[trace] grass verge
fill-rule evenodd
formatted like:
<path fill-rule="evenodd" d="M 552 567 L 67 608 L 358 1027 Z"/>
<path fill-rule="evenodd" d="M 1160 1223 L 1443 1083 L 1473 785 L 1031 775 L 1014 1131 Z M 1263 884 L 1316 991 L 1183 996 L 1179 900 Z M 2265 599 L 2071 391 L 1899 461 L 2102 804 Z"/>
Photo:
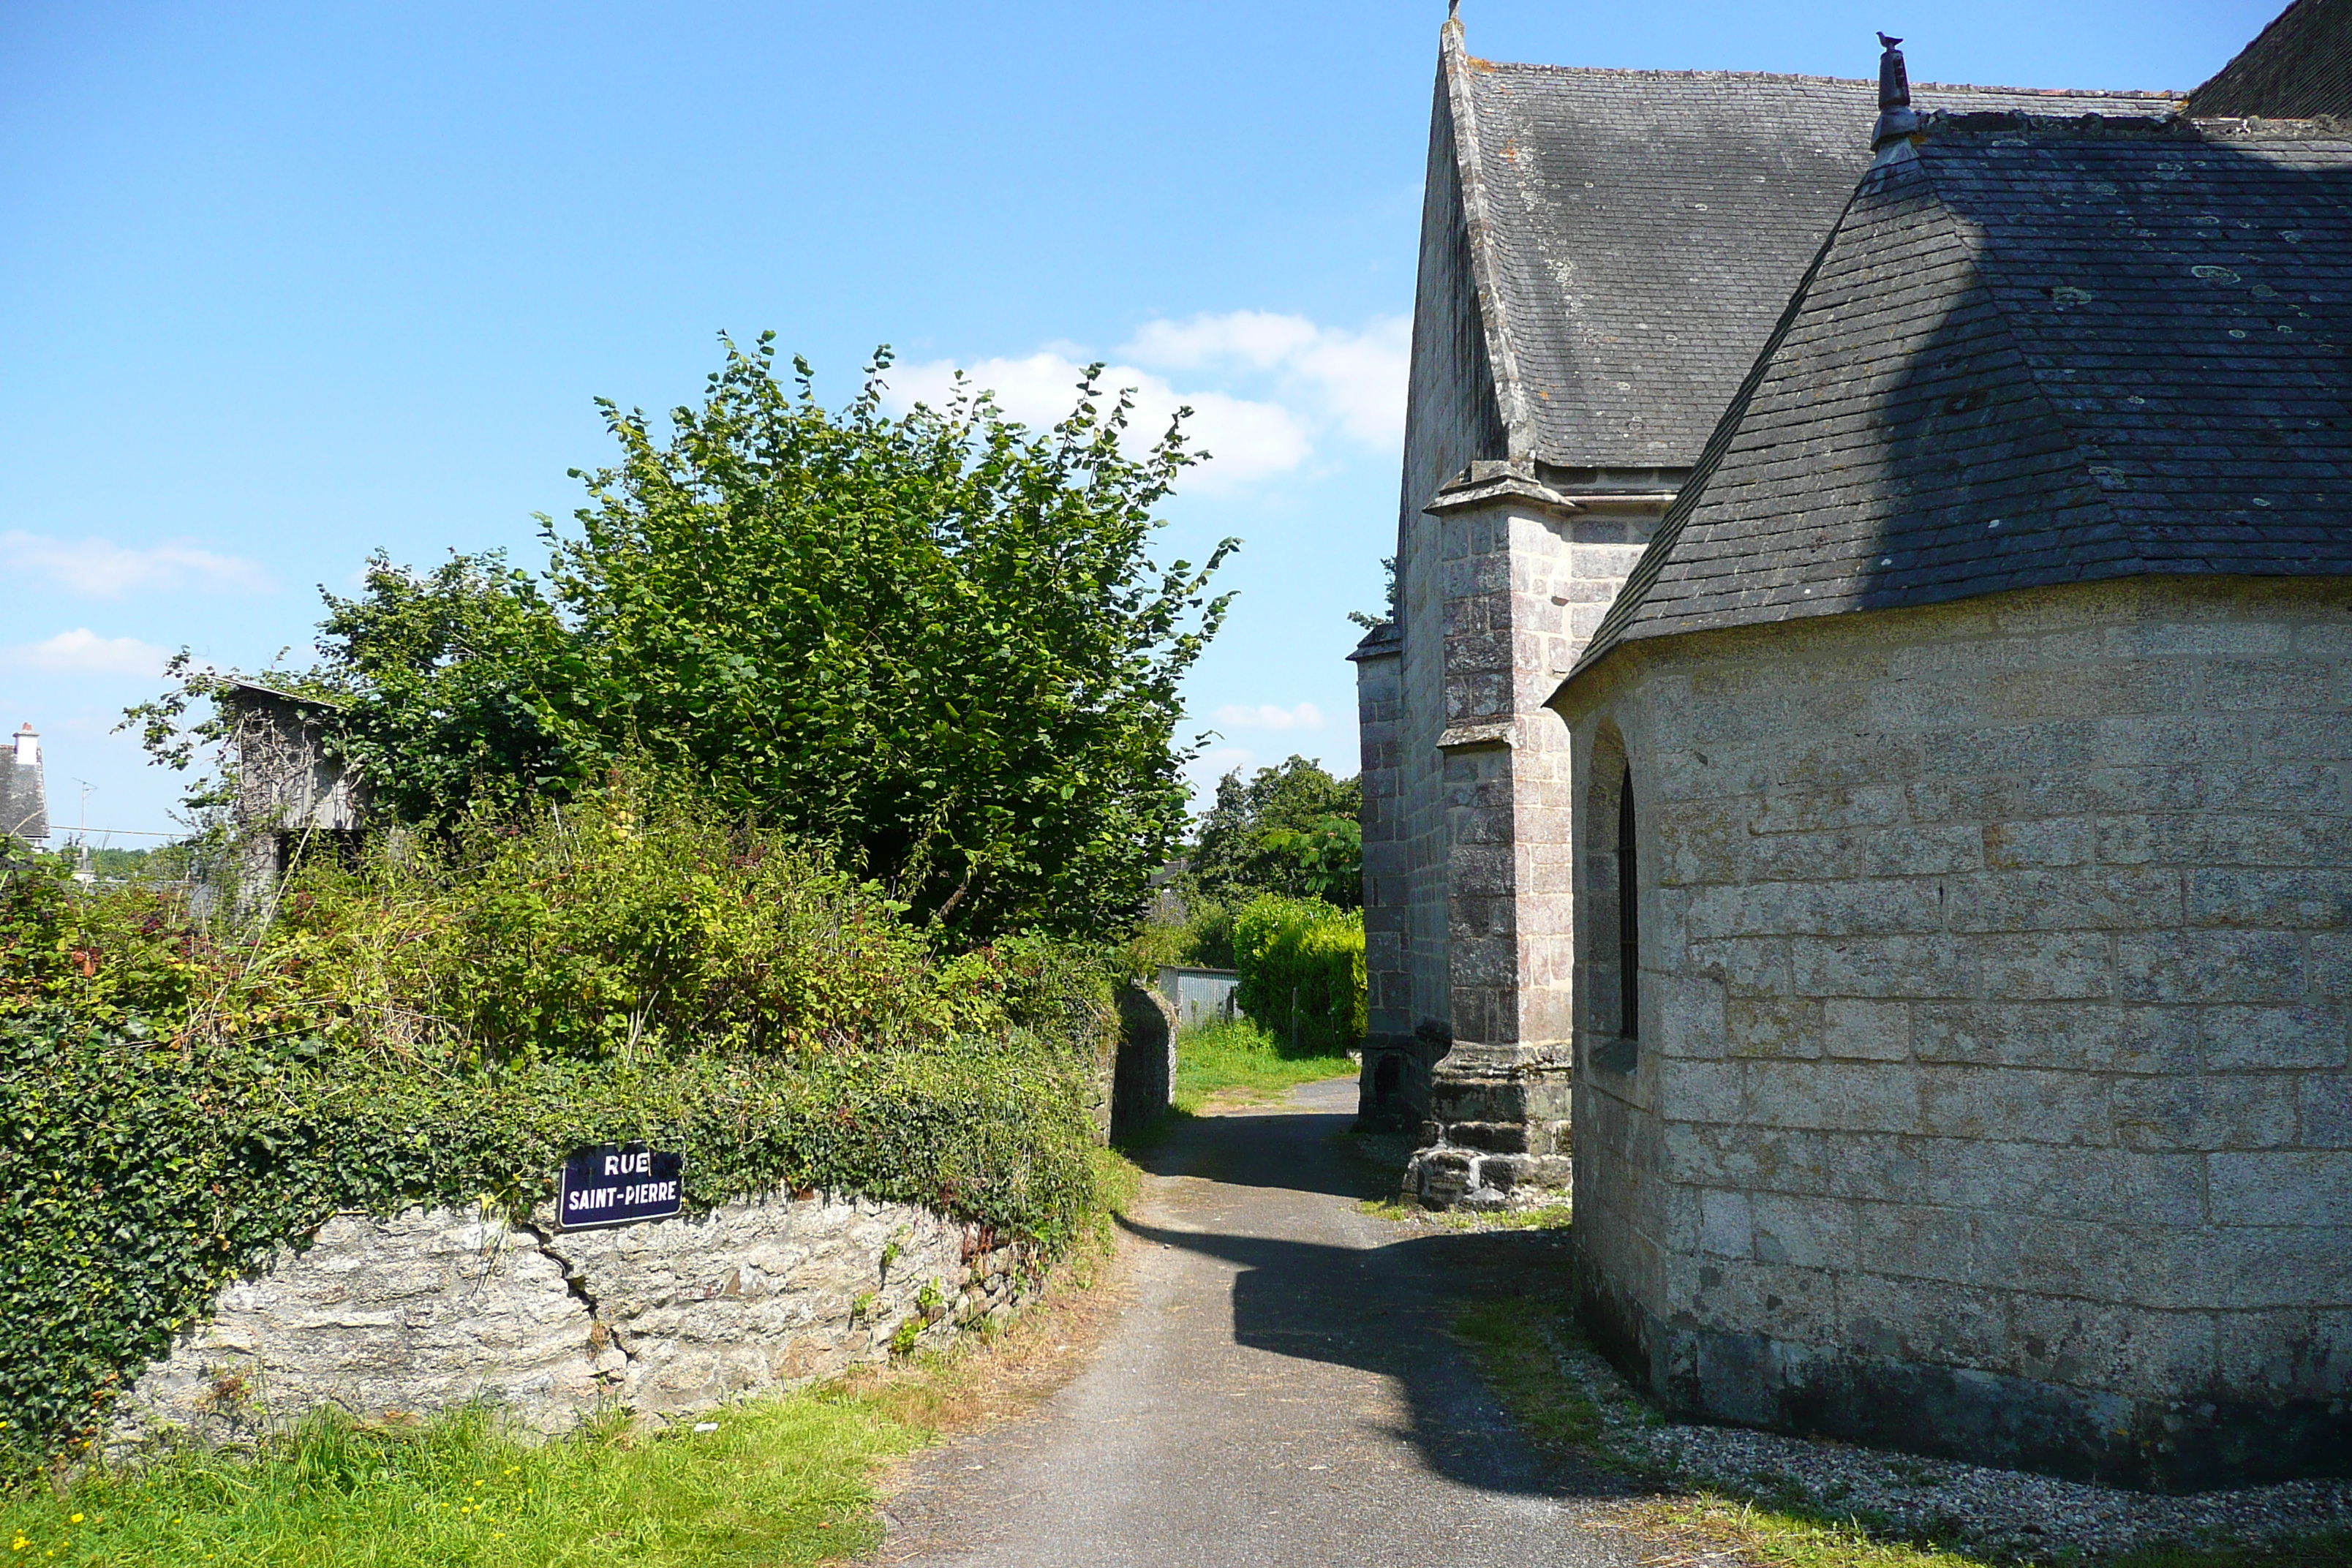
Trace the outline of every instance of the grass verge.
<path fill-rule="evenodd" d="M 1396 1223 L 1408 1223 L 1430 1228 L 1460 1231 L 1562 1230 L 1571 1223 L 1571 1209 L 1567 1204 L 1549 1205 L 1524 1209 L 1479 1212 L 1430 1209 L 1398 1200 L 1365 1200 L 1357 1205 L 1359 1213 Z"/>
<path fill-rule="evenodd" d="M 58 1490 L 36 1483 L 7 1497 L 0 1511 L 10 1563 L 152 1565 L 156 1568 L 219 1563 L 388 1568 L 422 1564 L 487 1565 L 811 1563 L 868 1548 L 878 1539 L 866 1476 L 874 1466 L 919 1446 L 926 1434 L 861 1398 L 808 1393 L 746 1402 L 704 1417 L 715 1429 L 634 1434 L 621 1419 L 593 1424 L 565 1439 L 528 1446 L 478 1406 L 413 1427 L 362 1426 L 326 1411 L 255 1453 L 183 1450 L 131 1471 L 96 1471 Z"/>
<path fill-rule="evenodd" d="M 1297 1085 L 1356 1073 L 1356 1063 L 1345 1055 L 1287 1056 L 1281 1052 L 1277 1039 L 1246 1018 L 1188 1028 L 1179 1035 L 1173 1100 L 1177 1109 L 1191 1115 L 1221 1106 L 1262 1103 L 1279 1099 Z"/>
<path fill-rule="evenodd" d="M 185 1449 L 156 1455 L 136 1468 L 93 1468 L 68 1482 L 36 1479 L 0 1493 L 0 1568 L 228 1568 L 229 1564 L 297 1568 L 570 1568 L 572 1564 L 803 1564 L 858 1555 L 880 1542 L 875 1484 L 886 1467 L 940 1436 L 1025 1410 L 1066 1380 L 1112 1313 L 1117 1233 L 1110 1216 L 1129 1207 L 1139 1184 L 1135 1166 L 1111 1152 L 1097 1151 L 1098 1190 L 1107 1200 L 1035 1300 L 1003 1326 L 983 1325 L 943 1348 L 888 1367 L 862 1369 L 828 1386 L 742 1401 L 661 1431 L 636 1431 L 619 1411 L 553 1442 L 525 1442 L 484 1407 L 467 1407 L 423 1423 L 362 1425 L 330 1410 L 251 1451 Z"/>
<path fill-rule="evenodd" d="M 1454 1336 L 1468 1349 L 1485 1381 L 1540 1452 L 1555 1464 L 1600 1467 L 1654 1481 L 1664 1480 L 1636 1456 L 1612 1445 L 1604 1412 L 1561 1371 L 1557 1347 L 1582 1345 L 1571 1318 L 1552 1304 L 1559 1297 L 1527 1289 L 1535 1281 L 1516 1279 L 1503 1293 L 1474 1270 L 1465 1272 L 1468 1298 L 1454 1321 Z M 1621 1526 L 1667 1550 L 1649 1562 L 1696 1562 L 1729 1559 L 1788 1568 L 1982 1568 L 1986 1556 L 1936 1542 L 1872 1533 L 1867 1521 L 1831 1519 L 1807 1508 L 1700 1491 L 1629 1501 L 1614 1511 Z M 2105 1559 L 2102 1568 L 2352 1568 L 2352 1534 L 2331 1534 L 2278 1545 L 2210 1549 L 2158 1548 Z"/>

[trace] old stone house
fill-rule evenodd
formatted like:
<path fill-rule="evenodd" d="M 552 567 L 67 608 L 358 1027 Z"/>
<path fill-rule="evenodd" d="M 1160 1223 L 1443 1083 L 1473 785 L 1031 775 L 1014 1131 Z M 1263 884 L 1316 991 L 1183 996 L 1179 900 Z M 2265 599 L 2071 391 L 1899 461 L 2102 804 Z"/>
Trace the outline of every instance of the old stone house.
<path fill-rule="evenodd" d="M 35 847 L 44 844 L 49 836 L 47 810 L 45 774 L 39 737 L 28 721 L 0 750 L 0 837 L 10 837 Z"/>
<path fill-rule="evenodd" d="M 1401 622 L 1362 647 L 1369 892 L 1381 976 L 1364 1109 L 1424 1122 L 1413 1182 L 1426 1198 L 1492 1202 L 1573 1162 L 1582 1313 L 1617 1361 L 1676 1407 L 1717 1417 L 2167 1489 L 2347 1469 L 2352 1453 L 2352 127 L 2311 116 L 2345 106 L 2352 5 L 2303 0 L 2187 103 L 1906 94 L 1890 48 L 1882 113 L 1711 412 L 1657 479 L 1674 499 L 1609 548 L 1588 500 L 1601 466 L 1568 472 L 1543 455 L 1558 405 L 1582 409 L 1591 450 L 1618 452 L 1585 367 L 1628 356 L 1613 392 L 1637 396 L 1664 310 L 1624 272 L 1611 301 L 1574 291 L 1600 269 L 1556 239 L 1494 237 L 1581 184 L 1559 112 L 1500 122 L 1512 185 L 1482 219 L 1433 156 L 1413 406 L 1449 407 L 1438 350 L 1469 310 L 1488 363 L 1537 358 L 1486 317 L 1557 288 L 1555 369 L 1521 381 L 1532 437 L 1470 422 L 1408 435 Z M 1454 142 L 1504 80 L 1556 77 L 1465 60 L 1450 32 L 1435 142 Z M 1519 289 L 1444 280 L 1480 247 L 1519 260 Z M 1673 182 L 1640 193 L 1664 213 L 1717 197 Z"/>
<path fill-rule="evenodd" d="M 347 854 L 355 849 L 365 829 L 366 793 L 362 783 L 330 752 L 327 732 L 336 710 L 323 701 L 238 679 L 225 684 L 218 700 L 230 722 L 229 744 L 236 763 L 236 787 L 232 806 L 238 847 L 236 904 L 244 911 L 261 908 L 300 854 L 324 849 Z"/>

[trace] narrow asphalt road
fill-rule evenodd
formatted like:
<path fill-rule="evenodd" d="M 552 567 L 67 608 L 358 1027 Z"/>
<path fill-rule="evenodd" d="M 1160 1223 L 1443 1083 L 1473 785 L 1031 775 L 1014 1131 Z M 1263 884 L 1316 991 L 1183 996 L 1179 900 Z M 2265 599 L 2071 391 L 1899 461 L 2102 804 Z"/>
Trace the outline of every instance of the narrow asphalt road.
<path fill-rule="evenodd" d="M 1546 1476 L 1444 1328 L 1457 1310 L 1466 1247 L 1556 1244 L 1533 1232 L 1484 1237 L 1405 1227 L 1356 1210 L 1379 1179 L 1337 1139 L 1354 1111 L 1355 1085 L 1343 1081 L 1303 1088 L 1283 1110 L 1199 1119 L 1150 1154 L 1128 1285 L 1134 1298 L 1086 1370 L 1031 1415 L 920 1455 L 887 1503 L 886 1561 L 974 1568 L 1119 1565 L 1526 1565 L 1634 1564 L 1634 1542 L 1591 1525 L 1591 1502 Z"/>

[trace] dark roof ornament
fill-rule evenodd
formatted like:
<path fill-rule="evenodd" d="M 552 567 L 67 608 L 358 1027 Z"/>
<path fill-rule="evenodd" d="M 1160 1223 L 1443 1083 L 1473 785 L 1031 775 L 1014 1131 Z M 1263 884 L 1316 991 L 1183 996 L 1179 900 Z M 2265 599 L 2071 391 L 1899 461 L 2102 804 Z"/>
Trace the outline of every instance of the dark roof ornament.
<path fill-rule="evenodd" d="M 1879 115 L 1872 133 L 1873 151 L 1884 149 L 1889 142 L 1916 134 L 1921 121 L 1912 108 L 1906 60 L 1898 47 L 1903 40 L 1882 33 L 1876 35 L 1884 47 L 1879 71 Z"/>

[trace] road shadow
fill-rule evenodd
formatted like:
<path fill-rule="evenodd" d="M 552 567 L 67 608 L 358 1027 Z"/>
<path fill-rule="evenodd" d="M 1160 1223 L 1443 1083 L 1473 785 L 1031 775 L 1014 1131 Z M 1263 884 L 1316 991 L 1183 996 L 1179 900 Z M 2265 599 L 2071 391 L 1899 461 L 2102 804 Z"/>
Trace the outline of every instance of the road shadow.
<path fill-rule="evenodd" d="M 1529 1450 L 1451 1331 L 1465 1310 L 1482 1302 L 1524 1301 L 1529 1313 L 1554 1317 L 1571 1299 L 1567 1230 L 1452 1231 L 1374 1221 L 1399 1238 L 1368 1247 L 1251 1233 L 1247 1192 L 1238 1190 L 1225 1207 L 1238 1231 L 1202 1232 L 1122 1218 L 1121 1225 L 1139 1240 L 1215 1258 L 1240 1267 L 1232 1293 L 1234 1342 L 1280 1355 L 1347 1366 L 1387 1378 L 1402 1391 L 1411 1416 L 1403 1436 L 1432 1469 L 1466 1485 L 1522 1495 L 1622 1497 L 1650 1489 L 1595 1467 L 1543 1463 Z M 1355 1200 L 1392 1198 L 1397 1178 L 1381 1162 L 1358 1156 L 1344 1134 L 1349 1117 L 1297 1112 L 1201 1118 L 1148 1153 L 1153 1173 Z"/>
<path fill-rule="evenodd" d="M 1321 1194 L 1355 1200 L 1394 1198 L 1398 1178 L 1370 1157 L 1351 1157 L 1353 1113 L 1293 1112 L 1234 1112 L 1183 1120 L 1160 1137 L 1123 1145 L 1139 1165 L 1152 1175 L 1208 1180 L 1234 1185 Z"/>

